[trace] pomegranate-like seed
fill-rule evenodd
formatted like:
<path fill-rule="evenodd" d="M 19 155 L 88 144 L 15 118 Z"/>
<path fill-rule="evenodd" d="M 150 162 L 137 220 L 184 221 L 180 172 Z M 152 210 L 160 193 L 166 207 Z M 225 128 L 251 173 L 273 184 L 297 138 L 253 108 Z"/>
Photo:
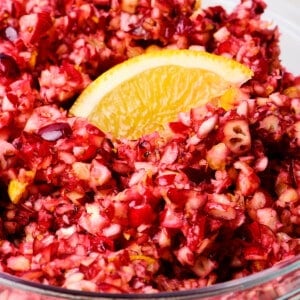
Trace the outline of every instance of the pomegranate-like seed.
<path fill-rule="evenodd" d="M 72 130 L 69 124 L 60 122 L 61 123 L 55 123 L 46 125 L 43 127 L 39 129 L 38 134 L 42 139 L 53 142 L 58 140 L 59 139 L 68 137 L 72 134 Z"/>

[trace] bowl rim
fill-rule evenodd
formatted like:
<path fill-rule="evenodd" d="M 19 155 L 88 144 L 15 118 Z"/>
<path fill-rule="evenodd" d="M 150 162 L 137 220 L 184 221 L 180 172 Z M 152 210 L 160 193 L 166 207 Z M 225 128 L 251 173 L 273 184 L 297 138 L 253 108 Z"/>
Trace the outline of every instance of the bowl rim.
<path fill-rule="evenodd" d="M 241 278 L 228 281 L 201 288 L 170 292 L 162 292 L 145 294 L 131 293 L 111 293 L 91 292 L 75 290 L 32 282 L 0 271 L 0 286 L 14 289 L 18 289 L 24 292 L 30 292 L 37 293 L 44 296 L 59 297 L 65 299 L 149 299 L 183 299 L 189 297 L 188 299 L 193 299 L 195 296 L 198 299 L 216 296 L 225 295 L 226 293 L 241 292 L 256 286 L 260 286 L 270 281 L 275 280 L 295 271 L 300 271 L 300 254 L 286 259 L 265 270 Z"/>

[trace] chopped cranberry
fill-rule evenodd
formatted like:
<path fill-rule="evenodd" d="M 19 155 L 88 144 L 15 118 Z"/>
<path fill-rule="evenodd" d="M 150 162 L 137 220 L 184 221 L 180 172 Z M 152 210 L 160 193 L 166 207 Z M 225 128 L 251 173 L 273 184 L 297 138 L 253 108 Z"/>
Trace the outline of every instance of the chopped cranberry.
<path fill-rule="evenodd" d="M 134 227 L 138 227 L 139 225 L 152 223 L 155 218 L 155 214 L 152 208 L 149 204 L 147 204 L 133 205 L 131 208 L 131 204 L 129 204 L 129 208 L 128 217 L 130 226 Z"/>
<path fill-rule="evenodd" d="M 10 79 L 15 79 L 20 76 L 20 70 L 18 65 L 15 59 L 11 56 L 4 53 L 0 53 L 0 74 Z"/>
<path fill-rule="evenodd" d="M 33 44 L 39 41 L 42 37 L 46 35 L 48 31 L 52 26 L 53 25 L 53 21 L 51 16 L 49 12 L 45 11 L 24 15 L 20 18 L 20 36 L 24 41 L 24 42 L 29 44 Z"/>

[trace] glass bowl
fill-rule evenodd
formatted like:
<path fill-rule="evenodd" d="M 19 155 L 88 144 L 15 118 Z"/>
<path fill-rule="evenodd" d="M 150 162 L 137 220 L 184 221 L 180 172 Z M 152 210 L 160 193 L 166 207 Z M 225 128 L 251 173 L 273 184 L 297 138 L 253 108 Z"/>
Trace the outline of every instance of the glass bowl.
<path fill-rule="evenodd" d="M 105 299 L 172 299 L 180 300 L 199 299 L 227 300 L 232 299 L 248 299 L 255 300 L 259 299 L 266 300 L 276 299 L 285 300 L 283 299 L 295 300 L 300 299 L 300 255 L 281 262 L 271 268 L 249 276 L 199 289 L 174 292 L 165 292 L 154 294 L 120 294 L 94 293 L 71 290 L 48 286 L 26 281 L 8 274 L 0 273 L 0 300 L 51 300 L 76 299 L 80 300 Z"/>
<path fill-rule="evenodd" d="M 154 294 L 121 294 L 95 293 L 71 290 L 29 282 L 14 276 L 0 272 L 0 300 L 48 300 L 79 299 L 83 300 L 98 299 L 171 299 L 179 300 L 198 299 L 211 299 L 215 300 L 222 299 L 249 299 L 253 300 L 260 299 L 264 300 L 275 299 L 282 299 L 296 300 L 300 299 L 300 255 L 288 259 L 279 263 L 271 268 L 249 276 L 199 289 L 174 292 L 166 292 Z M 281 57 L 283 64 L 290 71 L 296 74 L 300 74 L 300 61 L 298 58 L 298 50 L 300 47 L 300 3 L 296 0 L 286 0 L 284 3 L 280 0 L 266 0 L 268 7 L 265 15 L 275 24 L 278 24 L 281 32 Z M 237 1 L 235 0 L 203 0 L 203 6 L 218 4 L 230 9 Z"/>

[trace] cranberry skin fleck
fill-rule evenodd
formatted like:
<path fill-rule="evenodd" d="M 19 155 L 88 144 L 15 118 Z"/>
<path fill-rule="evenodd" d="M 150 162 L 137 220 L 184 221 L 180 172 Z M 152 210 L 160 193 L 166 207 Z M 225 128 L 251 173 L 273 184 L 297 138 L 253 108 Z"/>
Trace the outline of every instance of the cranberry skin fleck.
<path fill-rule="evenodd" d="M 0 73 L 1 75 L 11 79 L 17 78 L 20 74 L 20 70 L 17 63 L 13 57 L 4 53 L 0 53 Z"/>
<path fill-rule="evenodd" d="M 47 141 L 51 141 L 53 142 L 58 140 L 59 139 L 63 138 L 68 137 L 72 134 L 72 130 L 69 124 L 68 123 L 60 122 L 56 122 L 58 123 L 54 123 L 46 125 L 39 129 L 38 134 L 41 138 Z"/>

